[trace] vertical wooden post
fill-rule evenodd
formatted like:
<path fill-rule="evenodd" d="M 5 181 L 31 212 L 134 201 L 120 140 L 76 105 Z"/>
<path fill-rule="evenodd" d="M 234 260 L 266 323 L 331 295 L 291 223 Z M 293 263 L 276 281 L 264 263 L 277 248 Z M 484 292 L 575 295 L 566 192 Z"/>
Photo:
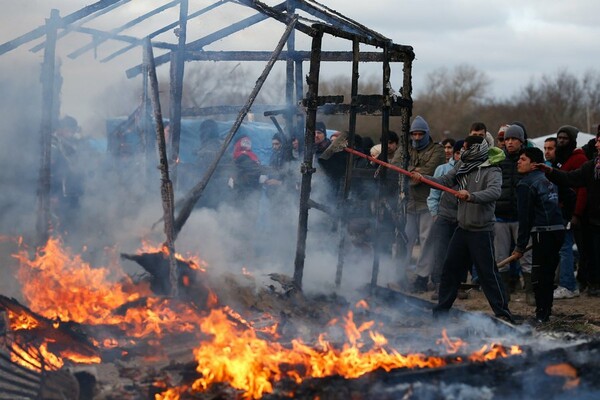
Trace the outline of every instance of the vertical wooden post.
<path fill-rule="evenodd" d="M 381 167 L 378 177 L 376 198 L 377 200 L 375 210 L 375 224 L 373 242 L 373 258 L 371 284 L 373 290 L 377 285 L 380 265 L 381 239 L 379 233 L 383 216 L 382 213 L 382 195 L 383 187 L 386 183 L 386 179 L 387 169 Z M 381 147 L 382 161 L 387 162 L 389 128 L 389 124 L 391 104 L 390 68 L 388 47 L 386 46 L 384 50 L 382 89 L 383 100 L 382 113 L 382 124 Z"/>
<path fill-rule="evenodd" d="M 322 29 L 318 29 L 312 41 L 310 73 L 308 77 L 307 114 L 304 149 L 304 160 L 300 170 L 302 175 L 299 210 L 299 220 L 297 234 L 297 244 L 294 267 L 295 265 L 293 281 L 296 287 L 300 290 L 302 289 L 303 272 L 306 253 L 306 245 L 309 207 L 308 203 L 310 196 L 312 175 L 315 171 L 313 166 L 314 144 L 314 132 L 316 124 L 316 118 L 318 106 L 318 91 L 321 56 L 321 49 L 323 34 Z"/>
<path fill-rule="evenodd" d="M 304 86 L 303 61 L 300 59 L 295 62 L 295 82 L 296 100 L 296 104 L 301 101 L 304 95 Z M 301 134 L 301 130 L 305 125 L 305 120 L 304 115 L 297 114 L 295 119 L 296 123 L 294 133 L 300 140 L 302 136 Z M 299 143 L 299 145 L 303 145 L 303 143 Z"/>
<path fill-rule="evenodd" d="M 286 126 L 285 130 L 287 134 L 286 142 L 290 143 L 295 130 L 295 124 L 296 116 L 290 112 L 294 107 L 295 103 L 294 88 L 295 88 L 294 67 L 295 45 L 295 30 L 291 32 L 287 42 L 286 77 L 286 107 L 288 111 L 284 115 Z M 293 15 L 295 12 L 295 0 L 287 0 L 287 15 Z"/>
<path fill-rule="evenodd" d="M 182 97 L 184 72 L 185 52 L 188 10 L 188 0 L 181 0 L 180 5 L 179 27 L 178 34 L 178 46 L 177 50 L 171 53 L 170 94 L 170 148 L 170 155 L 171 177 L 174 187 L 177 187 L 177 166 L 179 159 L 181 124 Z"/>
<path fill-rule="evenodd" d="M 161 174 L 161 194 L 163 209 L 164 230 L 166 238 L 165 245 L 167 247 L 169 263 L 169 279 L 171 287 L 171 296 L 175 298 L 178 294 L 178 275 L 177 266 L 175 258 L 174 235 L 174 196 L 172 183 L 170 179 L 163 120 L 159 97 L 158 83 L 151 42 L 149 36 L 145 40 L 145 57 L 144 62 L 148 67 L 151 100 L 153 109 L 156 131 L 158 152 L 160 163 L 159 167 Z"/>
<path fill-rule="evenodd" d="M 56 122 L 58 118 L 54 104 L 56 99 L 55 90 L 56 48 L 57 35 L 57 31 L 61 23 L 61 18 L 57 9 L 52 9 L 50 18 L 46 20 L 46 37 L 44 57 L 41 76 L 42 84 L 42 113 L 40 133 L 41 137 L 41 161 L 38 186 L 38 209 L 36 225 L 37 239 L 37 245 L 41 246 L 45 244 L 49 237 L 51 228 L 50 217 L 51 168 L 51 147 L 52 135 L 56 127 Z"/>
<path fill-rule="evenodd" d="M 347 223 L 346 218 L 347 201 L 351 187 L 351 181 L 353 162 L 354 159 L 352 154 L 348 154 L 347 158 L 345 178 L 343 188 L 339 198 L 339 208 L 342 214 L 338 220 L 338 231 L 340 236 L 338 246 L 338 257 L 335 280 L 336 287 L 340 287 L 341 283 L 344 262 L 346 230 Z M 351 84 L 351 103 L 349 119 L 349 131 L 348 142 L 351 147 L 353 147 L 356 129 L 357 111 L 356 97 L 358 93 L 359 67 L 359 42 L 354 39 L 353 45 L 352 81 Z"/>

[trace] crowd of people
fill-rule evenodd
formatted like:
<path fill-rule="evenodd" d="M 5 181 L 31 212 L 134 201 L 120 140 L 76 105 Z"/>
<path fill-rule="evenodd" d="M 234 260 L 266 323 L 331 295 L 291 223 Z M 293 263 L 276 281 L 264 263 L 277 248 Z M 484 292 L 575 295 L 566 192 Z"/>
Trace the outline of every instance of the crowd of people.
<path fill-rule="evenodd" d="M 409 199 L 423 199 L 423 192 L 428 192 L 426 214 L 415 207 L 409 209 L 421 223 L 407 224 L 407 236 L 420 235 L 421 250 L 416 263 L 416 276 L 410 289 L 421 293 L 433 287 L 432 298 L 438 301 L 433 313 L 440 315 L 448 312 L 459 294 L 459 290 L 470 272 L 471 282 L 481 288 L 496 316 L 514 322 L 514 318 L 509 308 L 510 294 L 520 288 L 525 291 L 527 304 L 535 307 L 534 323 L 543 323 L 549 320 L 554 300 L 575 298 L 585 292 L 590 296 L 600 296 L 600 155 L 600 127 L 595 139 L 581 149 L 577 148 L 578 129 L 569 125 L 558 127 L 555 138 L 546 139 L 543 151 L 529 142 L 524 124 L 517 122 L 500 126 L 495 139 L 481 122 L 472 123 L 467 137 L 457 143 L 449 138 L 438 144 L 429 139 L 429 129 L 422 117 L 415 117 L 410 129 L 411 143 L 409 169 L 412 173 Z M 452 193 L 430 189 L 424 180 L 432 181 L 453 189 Z M 453 158 L 445 164 L 438 159 L 452 143 Z M 425 160 L 419 152 L 429 148 L 429 156 Z M 407 244 L 412 247 L 416 240 L 412 239 Z M 408 260 L 401 267 L 408 268 Z"/>
<path fill-rule="evenodd" d="M 379 228 L 390 244 L 389 248 L 403 246 L 397 253 L 398 279 L 406 289 L 415 292 L 431 292 L 431 298 L 439 302 L 434 310 L 437 316 L 446 313 L 461 294 L 461 285 L 470 279 L 470 284 L 481 288 L 496 316 L 515 321 L 509 307 L 510 295 L 517 290 L 525 290 L 527 304 L 535 307 L 535 320 L 541 323 L 549 320 L 554 300 L 572 299 L 583 294 L 600 297 L 600 127 L 595 139 L 582 148 L 577 148 L 578 128 L 568 125 L 558 127 L 555 137 L 546 139 L 543 151 L 535 147 L 528 138 L 525 125 L 518 121 L 500 126 L 494 138 L 483 122 L 473 122 L 464 138 L 446 138 L 439 143 L 434 140 L 427 121 L 419 115 L 412 120 L 409 131 L 408 169 L 411 174 L 407 191 L 403 224 L 396 220 L 399 188 L 405 181 L 405 176 L 389 171 L 393 185 L 385 185 L 382 207 L 374 207 L 375 182 L 381 167 L 361 157 L 354 157 L 354 167 L 374 170 L 368 183 L 355 185 L 349 200 L 348 230 L 372 246 L 375 237 L 365 238 L 372 231 L 376 209 L 383 210 L 385 216 L 377 215 Z M 275 133 L 271 140 L 271 153 L 268 165 L 262 165 L 254 151 L 251 138 L 243 135 L 235 139 L 232 153 L 217 170 L 199 206 L 216 208 L 227 201 L 246 213 L 248 225 L 256 225 L 261 202 L 267 201 L 272 227 L 282 220 L 291 195 L 297 199 L 300 165 L 303 160 L 303 147 L 298 139 Z M 58 214 L 68 215 L 76 207 L 82 192 L 77 172 L 69 163 L 75 151 L 74 142 L 78 128 L 76 121 L 65 117 L 53 138 L 53 167 L 55 171 L 52 192 Z M 336 131 L 329 135 L 325 123 L 318 121 L 315 128 L 314 154 L 317 177 L 314 184 L 333 188 L 327 201 L 338 199 L 349 154 L 339 150 L 347 145 L 348 133 Z M 386 146 L 356 134 L 351 147 L 361 152 L 402 167 L 405 156 L 398 151 L 399 136 L 390 130 Z M 192 171 L 197 181 L 209 166 L 222 144 L 214 121 L 208 120 L 201 125 L 201 145 Z M 449 190 L 433 189 L 426 181 L 438 183 Z"/>

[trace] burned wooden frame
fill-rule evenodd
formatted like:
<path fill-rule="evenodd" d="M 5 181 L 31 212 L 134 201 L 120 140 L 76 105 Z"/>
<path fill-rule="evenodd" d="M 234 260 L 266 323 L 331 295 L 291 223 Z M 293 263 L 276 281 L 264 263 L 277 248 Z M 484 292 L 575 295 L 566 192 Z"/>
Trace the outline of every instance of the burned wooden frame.
<path fill-rule="evenodd" d="M 101 0 L 61 18 L 55 9 L 46 24 L 13 40 L 0 45 L 0 55 L 31 41 L 45 36 L 45 42 L 32 47 L 32 51 L 44 50 L 43 78 L 42 161 L 40 171 L 37 231 L 39 244 L 45 243 L 49 233 L 50 137 L 56 126 L 59 113 L 54 82 L 56 59 L 56 41 L 72 31 L 90 35 L 93 41 L 68 54 L 69 58 L 76 58 L 107 40 L 125 42 L 126 46 L 99 60 L 105 62 L 112 60 L 134 48 L 149 42 L 153 48 L 170 50 L 167 54 L 152 57 L 154 67 L 170 62 L 170 94 L 171 152 L 168 156 L 171 165 L 170 178 L 176 186 L 177 174 L 175 161 L 179 156 L 179 146 L 181 117 L 229 113 L 238 114 L 238 121 L 251 109 L 271 118 L 275 126 L 288 137 L 305 135 L 305 154 L 301 169 L 302 178 L 296 255 L 294 263 L 294 284 L 301 290 L 306 248 L 308 213 L 310 208 L 326 210 L 326 206 L 319 205 L 310 198 L 314 133 L 317 113 L 349 115 L 350 143 L 355 136 L 357 115 L 373 115 L 381 118 L 382 152 L 386 155 L 390 116 L 401 116 L 400 150 L 407 164 L 407 135 L 412 107 L 412 90 L 411 75 L 414 56 L 412 47 L 395 44 L 389 39 L 359 23 L 313 0 L 286 0 L 272 7 L 258 0 L 219 0 L 192 13 L 188 11 L 190 0 L 176 0 L 168 2 L 109 31 L 103 31 L 84 26 L 87 22 L 127 4 L 131 0 Z M 253 105 L 253 95 L 244 106 L 228 106 L 184 110 L 181 106 L 181 92 L 184 76 L 185 61 L 266 61 L 269 65 L 278 60 L 286 62 L 285 106 Z M 275 51 L 205 51 L 204 47 L 267 19 L 273 19 L 289 27 L 294 19 L 293 27 L 285 38 L 286 50 L 279 46 Z M 229 2 L 254 9 L 257 13 L 193 41 L 187 41 L 187 22 Z M 324 62 L 352 62 L 351 100 L 345 104 L 342 97 L 323 97 L 318 94 L 320 66 Z M 147 122 L 150 118 L 149 69 L 147 61 L 126 70 L 129 79 L 142 74 L 144 91 L 143 102 L 118 129 L 123 129 L 141 123 L 142 140 L 147 152 L 153 151 L 153 129 Z M 382 95 L 363 95 L 358 93 L 359 62 L 374 62 L 382 64 Z M 149 33 L 142 39 L 123 34 L 125 30 L 179 4 L 179 19 Z M 344 247 L 344 205 L 351 187 L 353 171 L 351 156 L 348 161 L 338 215 L 341 235 L 338 250 L 338 261 L 335 281 L 338 286 L 342 278 Z M 187 218 L 189 206 L 197 200 L 210 177 L 210 173 L 183 199 L 189 203 L 174 220 L 173 241 Z M 321 51 L 324 34 L 347 40 L 352 44 L 352 51 Z M 403 63 L 403 78 L 400 94 L 393 93 L 390 81 L 390 63 Z M 312 47 L 310 51 L 296 49 L 296 30 L 312 38 Z M 173 28 L 178 28 L 176 44 L 151 40 Z M 375 240 L 372 280 L 371 284 L 376 285 L 379 265 L 378 245 Z M 303 62 L 310 62 L 310 70 L 306 80 L 309 88 L 304 96 Z M 376 47 L 382 52 L 365 52 L 360 50 L 360 44 Z M 284 129 L 276 120 L 279 115 L 285 120 Z M 224 151 L 215 157 L 214 166 L 218 163 Z M 254 91 L 258 91 L 264 80 L 258 81 Z M 401 184 L 401 191 L 405 193 L 405 184 Z M 235 125 L 229 136 L 235 135 Z M 299 12 L 311 17 L 302 17 Z"/>

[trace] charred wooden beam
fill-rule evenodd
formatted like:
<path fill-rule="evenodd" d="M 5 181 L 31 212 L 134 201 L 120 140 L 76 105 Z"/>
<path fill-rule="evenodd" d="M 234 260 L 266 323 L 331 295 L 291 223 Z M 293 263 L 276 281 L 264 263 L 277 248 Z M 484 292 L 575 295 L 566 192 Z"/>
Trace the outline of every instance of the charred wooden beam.
<path fill-rule="evenodd" d="M 243 109 L 244 105 L 238 105 L 234 106 L 228 105 L 222 106 L 196 107 L 186 108 L 182 110 L 182 116 L 190 117 L 205 116 L 217 115 L 238 114 Z M 282 106 L 276 105 L 268 105 L 254 104 L 249 111 L 256 113 L 264 113 L 265 116 L 276 115 L 280 114 L 280 112 L 274 111 L 269 111 Z M 302 112 L 296 108 L 295 108 L 289 112 Z"/>
<path fill-rule="evenodd" d="M 183 81 L 184 74 L 185 48 L 187 28 L 188 0 L 180 0 L 180 23 L 178 33 L 178 45 L 177 50 L 171 53 L 170 74 L 170 111 L 169 115 L 170 123 L 170 136 L 171 146 L 170 163 L 172 167 L 172 178 L 173 186 L 177 188 L 177 167 L 179 159 L 182 107 Z"/>
<path fill-rule="evenodd" d="M 346 216 L 347 210 L 347 202 L 351 186 L 351 180 L 353 165 L 353 155 L 348 155 L 346 161 L 346 170 L 341 194 L 338 200 L 340 213 L 340 217 L 338 220 L 338 232 L 339 236 L 338 247 L 338 258 L 336 266 L 335 284 L 338 288 L 341 284 L 344 261 L 347 220 Z M 348 143 L 354 143 L 357 117 L 357 101 L 354 101 L 358 95 L 359 65 L 359 42 L 354 39 L 352 47 L 353 50 L 352 71 L 351 96 L 353 100 L 350 109 Z"/>
<path fill-rule="evenodd" d="M 307 202 L 308 207 L 311 208 L 321 211 L 333 218 L 337 217 L 341 213 L 336 209 L 315 201 L 309 198 Z"/>
<path fill-rule="evenodd" d="M 265 61 L 269 59 L 270 52 L 264 51 L 186 51 L 186 61 Z M 338 51 L 324 51 L 322 60 L 329 62 L 350 62 L 354 59 L 352 52 Z M 277 60 L 286 60 L 292 58 L 295 62 L 310 61 L 310 51 L 283 51 Z M 376 52 L 360 52 L 359 58 L 360 62 L 382 62 L 384 57 L 382 53 Z M 391 61 L 402 61 L 403 57 L 392 57 Z"/>
<path fill-rule="evenodd" d="M 222 5 L 233 0 L 220 0 L 187 16 L 188 21 Z M 100 60 L 101 63 L 107 62 L 115 58 L 120 55 L 125 53 L 138 46 L 136 44 L 132 44 L 121 49 Z M 161 28 L 157 30 L 152 32 L 148 35 L 151 39 L 159 35 L 177 27 L 181 22 L 178 20 Z"/>
<path fill-rule="evenodd" d="M 147 37 L 144 50 L 145 62 L 148 66 L 149 80 L 151 91 L 151 102 L 153 107 L 156 130 L 157 143 L 160 163 L 159 168 L 161 172 L 161 196 L 163 209 L 164 232 L 166 237 L 165 244 L 168 252 L 169 266 L 169 280 L 171 287 L 171 296 L 176 297 L 178 294 L 178 272 L 175 257 L 175 250 L 174 243 L 175 239 L 174 218 L 174 195 L 172 183 L 170 179 L 163 120 L 160 103 L 158 83 L 151 42 Z"/>
<path fill-rule="evenodd" d="M 51 171 L 51 149 L 52 135 L 55 129 L 55 125 L 58 118 L 58 111 L 54 104 L 56 100 L 55 80 L 56 62 L 56 46 L 57 30 L 61 23 L 61 19 L 58 10 L 53 9 L 45 27 L 46 39 L 47 37 L 42 74 L 42 116 L 40 132 L 41 154 L 41 159 L 38 186 L 38 209 L 36 226 L 37 236 L 37 245 L 41 246 L 48 240 L 51 228 L 50 213 Z"/>
<path fill-rule="evenodd" d="M 275 19 L 282 23 L 287 25 L 292 17 L 283 11 L 287 10 L 287 1 L 281 4 L 285 6 L 279 10 L 277 6 L 271 7 L 264 3 L 257 0 L 236 0 L 241 4 L 245 5 L 258 11 L 262 14 L 268 17 Z M 312 37 L 316 32 L 314 28 L 308 26 L 303 23 L 297 22 L 295 29 L 296 29 Z"/>
<path fill-rule="evenodd" d="M 31 310 L 27 307 L 21 304 L 16 300 L 0 295 L 0 308 L 11 312 L 15 317 L 24 316 L 36 322 L 38 327 L 30 329 L 20 329 L 11 331 L 15 342 L 31 346 L 38 342 L 49 338 L 51 343 L 59 343 L 65 346 L 71 350 L 87 357 L 98 357 L 98 352 L 94 345 L 90 342 L 86 334 L 82 332 L 81 326 L 73 322 L 64 322 L 57 324 L 56 321 L 49 319 Z"/>
<path fill-rule="evenodd" d="M 282 50 L 291 32 L 294 28 L 297 18 L 291 19 L 291 21 L 276 47 L 273 53 L 273 58 L 269 60 L 250 95 L 245 105 L 240 111 L 236 120 L 232 126 L 214 160 L 207 170 L 204 176 L 200 182 L 194 186 L 182 201 L 183 205 L 175 222 L 175 231 L 177 235 L 189 217 L 195 205 L 215 170 L 219 162 L 247 114 L 274 65 L 279 54 Z"/>
<path fill-rule="evenodd" d="M 91 5 L 87 6 L 64 17 L 60 21 L 59 26 L 64 27 L 78 20 L 103 9 L 121 1 L 122 0 L 101 0 Z M 15 39 L 0 45 L 0 55 L 1 55 L 31 41 L 46 35 L 46 25 L 37 28 Z"/>
<path fill-rule="evenodd" d="M 85 27 L 77 27 L 79 28 L 74 28 L 74 30 L 81 33 L 88 34 L 94 37 L 94 41 L 100 40 L 105 41 L 111 39 L 133 44 L 137 45 L 143 45 L 145 39 L 141 39 L 131 36 L 111 33 L 96 29 Z M 152 42 L 153 47 L 162 49 L 173 50 L 177 48 L 177 45 L 172 44 L 164 42 Z M 70 54 L 69 57 L 73 59 L 77 57 Z"/>
<path fill-rule="evenodd" d="M 136 25 L 141 22 L 153 16 L 162 12 L 179 4 L 181 0 L 174 0 L 166 4 L 129 21 L 122 25 L 109 31 L 106 36 L 100 37 L 95 34 L 92 42 L 72 52 L 67 55 L 69 58 L 74 59 L 103 43 L 112 37 L 108 35 L 116 35 L 125 30 Z"/>
<path fill-rule="evenodd" d="M 162 252 L 154 252 L 156 253 L 128 254 L 122 253 L 121 258 L 134 261 L 150 274 L 150 287 L 154 294 L 163 296 L 168 295 L 172 292 L 171 283 L 169 279 L 169 261 L 167 255 Z M 208 289 L 200 284 L 198 272 L 190 263 L 176 258 L 178 273 L 178 279 L 177 281 L 178 289 L 181 293 L 186 292 L 188 288 L 193 291 L 199 297 L 201 297 L 200 301 L 201 305 L 205 305 L 208 297 Z M 128 303 L 128 307 L 137 305 Z M 119 313 L 119 308 L 114 312 Z M 196 290 L 200 288 L 206 290 Z"/>
<path fill-rule="evenodd" d="M 383 63 L 382 80 L 382 98 L 381 119 L 382 123 L 381 146 L 381 157 L 382 161 L 387 162 L 389 127 L 391 112 L 391 101 L 392 103 L 390 76 L 391 72 L 388 54 L 388 49 L 387 45 L 384 49 L 385 59 Z M 375 235 L 373 246 L 373 258 L 371 278 L 371 287 L 375 288 L 377 284 L 379 272 L 379 256 L 382 249 L 382 244 L 379 232 L 383 217 L 383 208 L 382 199 L 387 172 L 384 168 L 379 174 L 380 179 L 378 180 L 377 189 L 377 199 L 375 209 Z"/>
<path fill-rule="evenodd" d="M 301 183 L 299 207 L 299 219 L 297 233 L 297 237 L 296 252 L 294 264 L 294 284 L 301 291 L 305 259 L 306 255 L 306 246 L 308 223 L 308 217 L 309 207 L 308 202 L 310 198 L 312 175 L 315 171 L 313 166 L 314 146 L 314 135 L 318 105 L 318 95 L 320 64 L 320 59 L 323 35 L 323 31 L 318 31 L 313 37 L 311 54 L 310 71 L 307 78 L 308 88 L 307 99 L 306 103 L 307 107 L 307 112 L 304 145 L 304 158 L 301 168 L 302 179 Z"/>
<path fill-rule="evenodd" d="M 59 39 L 74 31 L 74 29 L 83 26 L 83 24 L 88 22 L 100 16 L 110 12 L 115 9 L 131 1 L 132 0 L 120 0 L 114 4 L 96 12 L 96 13 L 89 15 L 84 18 L 80 19 L 76 24 L 71 24 L 63 28 L 58 34 L 57 39 Z M 37 52 L 43 49 L 45 45 L 45 40 L 43 42 L 37 45 L 30 49 L 31 52 Z"/>
<path fill-rule="evenodd" d="M 314 16 L 319 18 L 333 26 L 343 26 L 345 30 L 349 33 L 368 37 L 371 36 L 383 42 L 389 40 L 389 39 L 380 34 L 353 20 L 322 4 L 318 5 L 322 8 L 317 8 L 312 2 L 301 0 L 296 0 L 297 6 L 299 8 Z"/>
<path fill-rule="evenodd" d="M 261 13 L 259 13 L 215 32 L 202 38 L 196 40 L 187 44 L 186 50 L 200 50 L 205 46 L 244 29 L 268 18 L 268 16 Z M 128 78 L 133 78 L 142 72 L 141 70 L 142 66 L 138 65 L 125 71 Z M 169 61 L 170 59 L 169 55 L 163 55 L 155 58 L 155 65 L 159 66 Z M 274 9 L 285 9 L 285 1 L 274 7 Z"/>

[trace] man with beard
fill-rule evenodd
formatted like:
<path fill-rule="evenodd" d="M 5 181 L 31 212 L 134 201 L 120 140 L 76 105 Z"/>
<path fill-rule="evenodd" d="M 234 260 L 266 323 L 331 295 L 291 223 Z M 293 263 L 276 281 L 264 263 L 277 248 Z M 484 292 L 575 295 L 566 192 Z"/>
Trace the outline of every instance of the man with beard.
<path fill-rule="evenodd" d="M 455 167 L 442 176 L 437 178 L 426 176 L 430 180 L 448 187 L 458 186 L 457 227 L 450 241 L 443 267 L 439 290 L 438 304 L 433 308 L 434 316 L 447 313 L 456 299 L 461 281 L 473 264 L 477 271 L 481 287 L 495 315 L 510 322 L 515 322 L 508 306 L 508 299 L 494 259 L 494 248 L 493 243 L 495 218 L 494 214 L 495 204 L 501 193 L 502 175 L 500 168 L 490 163 L 488 154 L 489 146 L 482 136 L 469 136 L 465 139 L 466 147 Z M 423 177 L 419 172 L 412 172 L 411 180 L 420 182 Z"/>
<path fill-rule="evenodd" d="M 559 269 L 559 286 L 554 292 L 554 299 L 568 299 L 580 296 L 574 273 L 574 257 L 572 248 L 574 240 L 580 253 L 580 260 L 585 259 L 584 243 L 581 237 L 582 217 L 585 211 L 587 196 L 586 187 L 574 189 L 562 187 L 559 193 L 564 222 L 567 227 L 564 242 L 560 252 L 561 258 Z M 575 126 L 565 125 L 559 128 L 557 132 L 557 145 L 553 166 L 563 171 L 571 171 L 577 169 L 588 160 L 582 149 L 577 149 L 577 136 L 579 131 Z"/>

